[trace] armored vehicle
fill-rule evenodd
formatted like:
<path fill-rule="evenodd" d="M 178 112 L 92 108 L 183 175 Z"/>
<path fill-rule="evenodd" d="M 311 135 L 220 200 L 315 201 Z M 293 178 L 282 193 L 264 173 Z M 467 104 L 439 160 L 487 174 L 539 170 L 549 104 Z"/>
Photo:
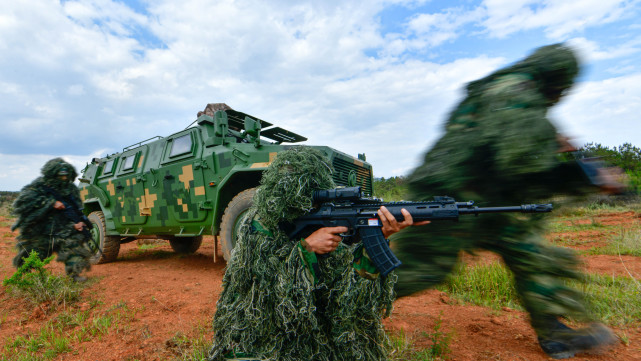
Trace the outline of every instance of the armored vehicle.
<path fill-rule="evenodd" d="M 121 152 L 101 158 L 95 158 L 81 171 L 80 190 L 85 212 L 93 224 L 92 232 L 95 263 L 109 262 L 117 258 L 121 244 L 143 238 L 167 239 L 175 252 L 192 253 L 198 249 L 205 235 L 214 235 L 215 256 L 219 237 L 224 258 L 229 260 L 240 218 L 251 205 L 252 197 L 264 171 L 280 152 L 294 146 L 282 144 L 304 142 L 307 138 L 263 120 L 235 110 L 223 103 L 207 104 L 204 111 L 198 113 L 197 120 L 185 129 L 165 137 L 157 136 L 127 147 Z M 356 158 L 326 146 L 312 146 L 327 155 L 336 170 L 333 176 L 337 186 L 361 186 L 365 193 L 372 194 L 373 170 L 362 154 Z"/>

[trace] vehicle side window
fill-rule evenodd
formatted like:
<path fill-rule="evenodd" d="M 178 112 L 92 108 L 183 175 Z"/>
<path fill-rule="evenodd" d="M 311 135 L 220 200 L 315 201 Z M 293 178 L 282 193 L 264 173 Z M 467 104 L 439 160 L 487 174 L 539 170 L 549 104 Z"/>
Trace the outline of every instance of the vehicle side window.
<path fill-rule="evenodd" d="M 106 162 L 103 168 L 102 174 L 104 175 L 108 175 L 113 173 L 113 171 L 115 159 L 111 159 Z"/>
<path fill-rule="evenodd" d="M 192 139 L 190 133 L 182 136 L 174 138 L 172 141 L 169 157 L 173 157 L 179 155 L 191 152 L 192 150 Z"/>
<path fill-rule="evenodd" d="M 133 169 L 135 161 L 136 155 L 137 154 L 133 154 L 128 156 L 124 159 L 123 168 L 121 169 L 125 170 L 129 170 Z"/>
<path fill-rule="evenodd" d="M 120 159 L 121 159 L 119 169 L 118 175 L 132 173 L 136 169 L 140 155 L 139 151 L 133 153 L 123 154 Z"/>

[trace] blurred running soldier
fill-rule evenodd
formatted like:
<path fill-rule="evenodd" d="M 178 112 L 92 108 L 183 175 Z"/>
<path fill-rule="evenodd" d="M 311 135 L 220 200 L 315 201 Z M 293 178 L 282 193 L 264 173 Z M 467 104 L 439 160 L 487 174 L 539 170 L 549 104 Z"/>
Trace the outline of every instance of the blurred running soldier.
<path fill-rule="evenodd" d="M 571 167 L 559 161 L 557 152 L 572 150 L 565 138 L 559 136 L 555 128 L 547 118 L 547 112 L 572 85 L 580 67 L 573 51 L 564 45 L 558 44 L 539 48 L 524 60 L 467 85 L 466 97 L 452 113 L 446 123 L 446 132 L 426 154 L 423 163 L 409 176 L 410 200 L 428 200 L 437 195 L 447 195 L 459 200 L 473 200 L 483 206 L 532 203 L 555 194 L 568 194 L 586 190 L 587 182 L 579 167 Z M 493 214 L 480 217 L 462 217 L 457 224 L 439 222 L 428 227 L 414 227 L 398 234 L 392 242 L 393 251 L 404 264 L 396 270 L 399 280 L 396 288 L 399 298 L 442 282 L 454 267 L 460 250 L 486 249 L 500 254 L 508 268 L 514 273 L 517 289 L 524 307 L 530 313 L 531 323 L 537 334 L 541 348 L 552 358 L 566 358 L 578 353 L 613 343 L 615 339 L 611 331 L 598 323 L 574 331 L 561 323 L 560 318 L 572 316 L 582 320 L 588 320 L 580 293 L 565 286 L 562 279 L 579 279 L 580 275 L 576 268 L 577 258 L 568 250 L 545 244 L 542 234 L 544 228 L 543 215 Z M 606 182 L 604 188 L 613 185 Z"/>
<path fill-rule="evenodd" d="M 328 227 L 319 229 L 303 239 L 289 239 L 281 226 L 312 210 L 312 194 L 314 190 L 334 188 L 331 163 L 319 151 L 305 147 L 297 147 L 281 153 L 264 173 L 251 207 L 241 222 L 238 238 L 224 277 L 222 293 L 218 301 L 214 322 L 215 336 L 209 359 L 216 361 L 230 359 L 309 360 L 326 361 L 387 360 L 386 344 L 388 340 L 381 323 L 382 318 L 389 315 L 394 297 L 393 287 L 395 276 L 378 277 L 378 272 L 368 259 L 360 245 L 348 246 L 341 243 L 340 233 L 348 232 L 346 227 Z M 408 212 L 404 221 L 397 223 L 385 208 L 379 211 L 385 237 L 413 223 Z"/>
<path fill-rule="evenodd" d="M 90 269 L 90 262 L 91 252 L 84 244 L 83 228 L 87 225 L 82 222 L 73 222 L 65 212 L 65 207 L 64 203 L 78 210 L 82 209 L 78 188 L 72 183 L 77 175 L 75 168 L 61 158 L 54 158 L 46 163 L 42 169 L 42 176 L 38 178 L 23 188 L 13 205 L 13 212 L 18 218 L 11 230 L 20 229 L 20 233 L 17 239 L 17 254 L 13 260 L 13 265 L 17 268 L 21 266 L 32 251 L 36 251 L 42 260 L 57 252 L 57 261 L 65 263 L 65 272 L 75 281 L 80 282 L 86 281 L 86 277 L 80 275 L 82 271 Z"/>

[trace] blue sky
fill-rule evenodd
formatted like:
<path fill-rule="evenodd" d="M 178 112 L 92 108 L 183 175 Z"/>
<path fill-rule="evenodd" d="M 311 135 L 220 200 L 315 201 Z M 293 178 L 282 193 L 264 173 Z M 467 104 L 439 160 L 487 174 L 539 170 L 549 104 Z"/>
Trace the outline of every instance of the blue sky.
<path fill-rule="evenodd" d="M 638 116 L 641 112 L 641 16 L 641 1 L 593 0 L 571 1 L 496 0 L 474 1 L 385 0 L 360 1 L 160 0 L 119 1 L 105 0 L 67 1 L 31 0 L 0 2 L 0 148 L 0 190 L 18 190 L 39 175 L 39 168 L 50 158 L 61 155 L 81 169 L 91 158 L 120 151 L 126 146 L 157 135 L 165 136 L 187 127 L 207 103 L 224 102 L 235 109 L 251 114 L 310 138 L 307 144 L 329 145 L 350 154 L 365 153 L 377 177 L 405 175 L 416 166 L 422 154 L 441 135 L 444 118 L 461 98 L 464 84 L 527 56 L 535 47 L 565 41 L 576 49 L 585 64 L 576 89 L 549 114 L 556 125 L 578 145 L 594 142 L 613 147 L 628 142 L 640 147 L 641 135 Z"/>

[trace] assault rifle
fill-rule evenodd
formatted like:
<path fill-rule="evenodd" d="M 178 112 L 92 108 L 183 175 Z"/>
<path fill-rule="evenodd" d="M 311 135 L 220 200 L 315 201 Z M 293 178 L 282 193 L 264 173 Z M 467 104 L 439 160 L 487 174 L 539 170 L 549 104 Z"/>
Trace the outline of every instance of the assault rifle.
<path fill-rule="evenodd" d="M 415 222 L 430 220 L 447 220 L 458 221 L 460 215 L 476 215 L 484 213 L 501 213 L 506 212 L 537 213 L 550 212 L 553 208 L 551 204 L 529 204 L 517 206 L 497 207 L 475 207 L 473 201 L 463 202 L 457 202 L 452 197 L 442 196 L 434 197 L 434 201 L 418 202 L 383 202 L 377 199 L 363 197 L 360 187 L 341 188 L 315 191 L 313 195 L 314 204 L 320 204 L 316 209 L 296 219 L 290 224 L 284 224 L 280 227 L 293 239 L 297 237 L 302 238 L 308 236 L 313 230 L 324 227 L 344 226 L 348 228 L 348 233 L 342 235 L 344 243 L 349 244 L 362 241 L 367 253 L 380 272 L 384 276 L 402 264 L 390 249 L 386 240 L 383 235 L 377 212 L 381 206 L 385 206 L 399 222 L 405 219 L 401 211 L 404 207 L 411 215 Z"/>
<path fill-rule="evenodd" d="M 47 187 L 44 187 L 45 191 L 52 196 L 58 201 L 60 201 L 64 206 L 63 212 L 65 216 L 75 224 L 82 222 L 86 225 L 82 229 L 81 233 L 83 234 L 85 243 L 89 243 L 93 238 L 93 237 L 90 231 L 93 227 L 92 222 L 88 218 L 80 209 L 75 206 L 73 196 L 70 197 L 73 199 L 68 199 L 62 196 L 57 192 L 51 188 Z M 102 254 L 99 244 L 95 245 L 98 252 Z"/>

